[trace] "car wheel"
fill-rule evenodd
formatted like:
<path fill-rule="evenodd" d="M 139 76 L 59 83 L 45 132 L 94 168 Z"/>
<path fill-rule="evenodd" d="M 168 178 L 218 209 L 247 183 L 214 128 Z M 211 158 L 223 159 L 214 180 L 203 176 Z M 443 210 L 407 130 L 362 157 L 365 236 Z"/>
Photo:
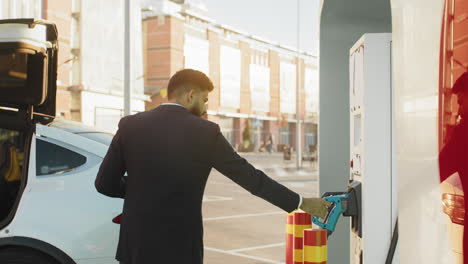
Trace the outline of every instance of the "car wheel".
<path fill-rule="evenodd" d="M 61 264 L 52 257 L 46 254 L 34 249 L 23 247 L 7 247 L 0 249 L 0 263 L 17 264 Z"/>

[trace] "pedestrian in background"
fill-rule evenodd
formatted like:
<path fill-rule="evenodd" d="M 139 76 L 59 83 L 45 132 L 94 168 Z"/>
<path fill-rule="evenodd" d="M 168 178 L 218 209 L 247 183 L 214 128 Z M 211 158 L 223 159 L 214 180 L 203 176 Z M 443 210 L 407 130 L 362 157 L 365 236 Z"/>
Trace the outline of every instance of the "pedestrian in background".
<path fill-rule="evenodd" d="M 273 150 L 273 137 L 272 133 L 269 133 L 266 146 L 267 146 L 267 151 L 271 154 Z"/>

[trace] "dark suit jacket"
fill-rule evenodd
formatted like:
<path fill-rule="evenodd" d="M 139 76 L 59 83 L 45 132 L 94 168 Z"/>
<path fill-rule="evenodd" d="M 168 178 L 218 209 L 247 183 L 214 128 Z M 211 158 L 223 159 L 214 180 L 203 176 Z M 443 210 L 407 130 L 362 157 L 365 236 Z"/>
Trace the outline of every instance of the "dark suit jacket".
<path fill-rule="evenodd" d="M 174 105 L 163 105 L 155 109 L 130 116 L 121 119 L 118 130 L 101 165 L 95 183 L 96 189 L 106 196 L 125 198 L 116 259 L 129 264 L 166 263 L 199 264 L 203 263 L 203 244 L 202 199 L 207 179 L 213 167 L 253 194 L 262 198 L 288 212 L 295 210 L 299 202 L 299 195 L 273 180 L 238 155 L 222 135 L 218 125 L 194 115 L 183 107 Z M 129 177 L 123 176 L 126 171 Z"/>
<path fill-rule="evenodd" d="M 439 162 L 440 178 L 441 182 L 445 180 L 456 172 L 458 172 L 461 181 L 464 194 L 468 194 L 468 120 L 462 119 L 461 123 L 456 126 L 452 135 L 442 149 L 439 155 Z M 463 239 L 463 252 L 468 252 L 468 226 L 465 225 Z M 468 219 L 468 202 L 464 202 L 465 212 L 465 221 Z M 464 263 L 468 263 L 468 254 L 464 253 Z"/>

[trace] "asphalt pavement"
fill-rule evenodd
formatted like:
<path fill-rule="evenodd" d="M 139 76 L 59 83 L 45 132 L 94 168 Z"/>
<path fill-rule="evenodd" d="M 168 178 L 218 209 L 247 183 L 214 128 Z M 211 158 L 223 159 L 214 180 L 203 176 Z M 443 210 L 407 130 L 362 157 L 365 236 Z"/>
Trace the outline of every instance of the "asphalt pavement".
<path fill-rule="evenodd" d="M 204 222 L 205 264 L 251 264 L 284 263 L 285 253 L 285 230 L 286 212 L 251 194 L 215 170 L 213 170 L 208 181 L 205 193 L 203 209 Z M 270 177 L 305 197 L 314 197 L 318 195 L 318 172 L 315 165 L 309 161 L 305 161 L 301 170 L 297 170 L 294 160 L 284 161 L 281 153 L 241 153 L 241 155 L 257 168 L 262 170 Z"/>

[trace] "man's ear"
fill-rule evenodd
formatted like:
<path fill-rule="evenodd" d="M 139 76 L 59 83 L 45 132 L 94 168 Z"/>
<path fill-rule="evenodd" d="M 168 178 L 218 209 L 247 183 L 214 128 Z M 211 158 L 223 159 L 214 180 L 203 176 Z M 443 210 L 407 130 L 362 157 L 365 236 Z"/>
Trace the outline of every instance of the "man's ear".
<path fill-rule="evenodd" d="M 187 94 L 187 100 L 190 105 L 193 101 L 194 96 L 195 92 L 194 88 L 193 90 L 192 88 Z"/>

